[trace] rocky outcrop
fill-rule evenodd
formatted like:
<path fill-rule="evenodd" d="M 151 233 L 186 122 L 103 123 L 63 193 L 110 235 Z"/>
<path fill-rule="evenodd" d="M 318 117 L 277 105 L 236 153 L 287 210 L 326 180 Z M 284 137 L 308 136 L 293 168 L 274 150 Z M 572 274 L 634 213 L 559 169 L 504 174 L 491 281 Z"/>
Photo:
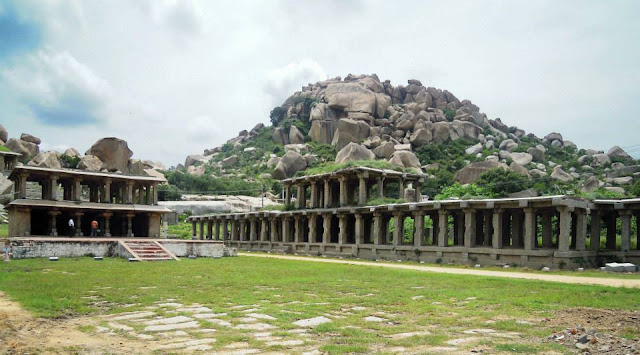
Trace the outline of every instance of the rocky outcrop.
<path fill-rule="evenodd" d="M 8 140 L 8 132 L 6 128 L 2 125 L 0 123 L 0 141 L 2 141 L 2 144 L 6 143 Z"/>
<path fill-rule="evenodd" d="M 377 159 L 388 159 L 392 156 L 395 151 L 395 145 L 391 142 L 384 142 L 372 150 Z"/>
<path fill-rule="evenodd" d="M 193 154 L 195 155 L 190 155 L 186 157 L 184 166 L 187 167 L 196 165 L 198 163 L 206 163 L 210 161 L 212 157 L 213 156 L 205 156 L 197 154 Z"/>
<path fill-rule="evenodd" d="M 222 160 L 221 163 L 222 167 L 227 168 L 231 167 L 237 164 L 239 159 L 237 155 L 232 155 Z"/>
<path fill-rule="evenodd" d="M 574 181 L 574 177 L 566 172 L 559 166 L 555 166 L 551 175 L 551 178 L 558 181 L 566 183 Z"/>
<path fill-rule="evenodd" d="M 64 155 L 71 157 L 78 157 L 78 158 L 82 156 L 79 151 L 74 148 L 69 148 L 65 150 L 63 154 Z"/>
<path fill-rule="evenodd" d="M 280 145 L 284 145 L 289 144 L 289 135 L 288 135 L 283 127 L 277 127 L 276 129 L 275 127 L 273 134 L 272 133 L 272 138 L 275 143 Z"/>
<path fill-rule="evenodd" d="M 103 167 L 103 163 L 98 157 L 91 155 L 84 155 L 80 160 L 78 164 L 77 168 L 82 170 L 95 171 L 93 172 L 101 171 Z"/>
<path fill-rule="evenodd" d="M 301 154 L 294 151 L 289 151 L 284 154 L 278 162 L 275 169 L 272 174 L 273 178 L 281 180 L 292 177 L 299 171 L 306 169 L 307 165 L 307 161 Z"/>
<path fill-rule="evenodd" d="M 499 168 L 507 170 L 508 166 L 502 163 L 491 161 L 485 161 L 481 162 L 470 163 L 466 166 L 458 171 L 455 175 L 454 179 L 462 184 L 467 184 L 475 182 L 481 175 L 488 171 Z"/>
<path fill-rule="evenodd" d="M 128 166 L 129 173 L 135 175 L 147 175 L 145 172 L 146 169 L 151 169 L 152 167 L 144 162 L 138 159 L 130 159 Z"/>
<path fill-rule="evenodd" d="M 62 164 L 60 160 L 60 153 L 56 151 L 50 151 L 46 152 L 42 152 L 36 155 L 27 165 L 32 166 L 49 168 L 60 169 L 62 168 Z"/>
<path fill-rule="evenodd" d="M 339 150 L 343 148 L 348 144 L 352 142 L 360 142 L 367 138 L 369 135 L 370 126 L 366 122 L 349 119 L 339 119 L 337 127 L 332 143 Z"/>
<path fill-rule="evenodd" d="M 37 145 L 41 144 L 41 139 L 30 134 L 24 133 L 22 133 L 20 137 L 20 140 L 32 143 Z"/>
<path fill-rule="evenodd" d="M 289 132 L 289 140 L 290 144 L 300 144 L 304 143 L 304 136 L 300 130 L 295 126 L 291 125 Z"/>
<path fill-rule="evenodd" d="M 621 148 L 618 146 L 614 146 L 607 152 L 607 156 L 613 160 L 622 161 L 628 162 L 633 161 L 633 158 Z"/>
<path fill-rule="evenodd" d="M 396 151 L 389 160 L 390 163 L 396 165 L 401 166 L 405 168 L 414 168 L 420 170 L 421 166 L 419 159 L 415 155 L 415 154 L 409 151 Z"/>
<path fill-rule="evenodd" d="M 121 139 L 114 137 L 107 137 L 101 139 L 94 143 L 90 149 L 86 151 L 85 155 L 93 155 L 99 158 L 103 163 L 103 168 L 109 171 L 120 171 L 124 173 L 128 173 L 128 166 L 129 160 L 134 153 L 129 148 L 127 142 Z"/>
<path fill-rule="evenodd" d="M 31 158 L 36 156 L 39 152 L 39 147 L 37 144 L 17 139 L 11 138 L 6 142 L 5 146 L 13 152 L 21 154 L 21 160 L 25 161 Z"/>
<path fill-rule="evenodd" d="M 327 86 L 325 94 L 329 108 L 341 110 L 347 112 L 354 112 L 365 113 L 371 115 L 375 114 L 376 106 L 376 97 L 375 93 L 362 85 L 358 83 L 334 83 Z"/>
<path fill-rule="evenodd" d="M 344 163 L 353 161 L 370 160 L 375 160 L 375 154 L 365 147 L 356 143 L 349 143 L 338 152 L 335 161 L 337 163 Z"/>

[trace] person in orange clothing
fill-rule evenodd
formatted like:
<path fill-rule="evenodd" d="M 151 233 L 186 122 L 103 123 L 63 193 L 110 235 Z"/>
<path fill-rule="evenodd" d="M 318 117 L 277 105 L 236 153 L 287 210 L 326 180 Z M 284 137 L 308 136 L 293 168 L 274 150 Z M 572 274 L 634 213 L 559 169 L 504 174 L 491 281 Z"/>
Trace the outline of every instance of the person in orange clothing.
<path fill-rule="evenodd" d="M 97 237 L 98 226 L 98 222 L 94 219 L 91 223 L 91 237 Z"/>

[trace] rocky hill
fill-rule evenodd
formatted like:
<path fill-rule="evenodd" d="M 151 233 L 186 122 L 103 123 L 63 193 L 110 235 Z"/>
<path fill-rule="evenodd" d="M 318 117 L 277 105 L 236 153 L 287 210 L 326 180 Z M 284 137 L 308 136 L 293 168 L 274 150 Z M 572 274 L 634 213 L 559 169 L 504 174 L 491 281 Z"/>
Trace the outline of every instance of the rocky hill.
<path fill-rule="evenodd" d="M 606 152 L 580 148 L 557 132 L 552 132 L 541 138 L 518 127 L 508 126 L 499 118 L 491 119 L 469 100 L 460 100 L 450 91 L 424 86 L 420 80 L 411 79 L 404 85 L 393 86 L 388 80 L 382 81 L 374 74 L 330 79 L 305 86 L 270 112 L 271 126 L 257 125 L 248 131 L 244 130 L 222 146 L 204 150 L 203 154 L 190 155 L 171 174 L 188 174 L 196 180 L 203 177 L 223 177 L 242 180 L 248 184 L 271 187 L 277 193 L 277 180 L 304 173 L 305 169 L 333 169 L 339 164 L 356 161 L 385 160 L 384 166 L 423 171 L 427 176 L 427 182 L 423 188 L 423 194 L 434 196 L 452 186 L 466 186 L 483 183 L 496 193 L 488 195 L 502 195 L 506 192 L 522 196 L 557 193 L 613 197 L 635 195 L 640 188 L 640 165 L 617 145 Z M 495 169 L 502 169 L 503 174 L 486 174 Z"/>

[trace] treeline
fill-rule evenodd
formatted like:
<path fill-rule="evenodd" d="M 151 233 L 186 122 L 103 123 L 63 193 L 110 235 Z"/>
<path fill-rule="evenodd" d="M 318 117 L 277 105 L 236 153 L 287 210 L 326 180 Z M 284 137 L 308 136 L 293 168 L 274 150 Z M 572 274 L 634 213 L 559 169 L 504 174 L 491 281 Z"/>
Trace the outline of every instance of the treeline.
<path fill-rule="evenodd" d="M 252 182 L 239 178 L 216 177 L 209 175 L 196 176 L 175 170 L 163 172 L 169 184 L 164 184 L 159 187 L 159 200 L 166 201 L 170 201 L 179 200 L 183 194 L 196 194 L 219 195 L 219 194 L 257 196 L 261 193 L 263 186 L 257 182 Z"/>

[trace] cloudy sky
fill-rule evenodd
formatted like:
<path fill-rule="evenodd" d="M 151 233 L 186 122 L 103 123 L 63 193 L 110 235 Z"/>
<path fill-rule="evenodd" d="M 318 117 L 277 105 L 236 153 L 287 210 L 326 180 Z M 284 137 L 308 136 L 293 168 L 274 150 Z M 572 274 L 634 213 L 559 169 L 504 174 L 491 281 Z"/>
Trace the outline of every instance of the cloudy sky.
<path fill-rule="evenodd" d="M 349 74 L 374 73 L 396 85 L 415 77 L 427 85 L 449 90 L 460 99 L 471 99 L 487 115 L 541 136 L 555 130 L 584 148 L 607 149 L 617 144 L 640 156 L 640 119 L 635 111 L 640 94 L 640 1 L 586 1 L 359 1 L 355 0 L 315 1 L 178 1 L 150 0 L 60 1 L 0 0 L 0 121 L 14 138 L 24 131 L 43 138 L 42 149 L 60 149 L 71 146 L 83 151 L 102 136 L 116 136 L 127 140 L 136 158 L 159 160 L 171 165 L 183 162 L 185 156 L 219 145 L 259 122 L 268 123 L 268 111 L 306 83 Z"/>

